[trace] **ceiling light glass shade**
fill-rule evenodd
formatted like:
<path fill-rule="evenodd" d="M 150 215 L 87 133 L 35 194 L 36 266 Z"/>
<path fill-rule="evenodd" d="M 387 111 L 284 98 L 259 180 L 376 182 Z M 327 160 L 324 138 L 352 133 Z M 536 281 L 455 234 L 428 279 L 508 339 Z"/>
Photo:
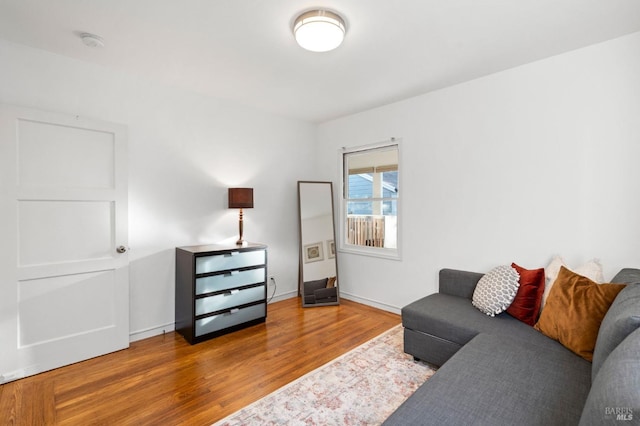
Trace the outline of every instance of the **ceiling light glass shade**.
<path fill-rule="evenodd" d="M 324 52 L 332 50 L 338 47 L 344 39 L 346 29 L 344 21 L 340 16 L 335 13 L 324 10 L 314 10 L 303 13 L 295 21 L 293 30 L 296 41 L 302 47 L 307 50 L 315 52 Z"/>

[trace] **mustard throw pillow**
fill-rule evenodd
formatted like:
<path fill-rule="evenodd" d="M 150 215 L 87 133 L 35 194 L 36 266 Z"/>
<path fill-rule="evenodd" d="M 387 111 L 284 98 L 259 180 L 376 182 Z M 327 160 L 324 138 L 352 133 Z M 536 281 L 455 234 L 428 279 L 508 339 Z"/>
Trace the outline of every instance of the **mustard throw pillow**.
<path fill-rule="evenodd" d="M 331 288 L 335 287 L 335 284 L 337 277 L 333 276 L 335 277 L 329 277 L 327 283 L 326 288 Z"/>
<path fill-rule="evenodd" d="M 592 361 L 595 344 L 601 322 L 617 295 L 626 286 L 622 284 L 598 284 L 586 277 L 579 275 L 564 267 L 561 267 L 554 285 L 549 294 L 546 305 L 541 314 L 539 319 L 534 328 L 549 337 L 558 341 L 567 348 L 588 361 Z"/>

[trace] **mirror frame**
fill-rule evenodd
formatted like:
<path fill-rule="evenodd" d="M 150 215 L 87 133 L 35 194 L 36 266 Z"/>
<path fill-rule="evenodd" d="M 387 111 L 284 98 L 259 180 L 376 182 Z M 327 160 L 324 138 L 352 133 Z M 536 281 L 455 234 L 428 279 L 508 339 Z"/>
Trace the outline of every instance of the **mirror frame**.
<path fill-rule="evenodd" d="M 333 186 L 332 181 L 297 181 L 298 205 L 298 222 L 299 256 L 298 291 L 299 296 L 301 297 L 302 307 L 332 306 L 340 304 L 340 283 L 338 271 L 338 258 L 336 234 Z M 334 257 L 336 282 L 336 301 L 324 303 L 305 303 L 304 288 L 304 250 L 302 222 L 301 186 L 305 184 L 315 184 L 328 185 L 329 189 L 332 231 L 332 235 L 334 243 L 335 253 Z"/>

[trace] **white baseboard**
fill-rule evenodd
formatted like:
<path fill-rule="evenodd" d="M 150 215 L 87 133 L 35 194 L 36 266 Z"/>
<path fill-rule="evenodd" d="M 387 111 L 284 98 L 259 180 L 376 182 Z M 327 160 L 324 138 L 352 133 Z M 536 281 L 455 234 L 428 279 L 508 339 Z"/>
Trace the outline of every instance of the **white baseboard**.
<path fill-rule="evenodd" d="M 343 298 L 370 306 L 400 315 L 401 313 L 401 308 L 380 302 L 341 291 L 340 293 L 340 297 Z"/>
<path fill-rule="evenodd" d="M 133 332 L 130 333 L 129 341 L 133 342 L 155 336 L 165 334 L 163 333 L 174 331 L 175 329 L 175 323 L 169 323 L 167 324 L 142 330 Z"/>
<path fill-rule="evenodd" d="M 175 323 L 169 323 L 142 330 L 131 332 L 129 336 L 129 341 L 133 342 L 155 336 L 170 332 L 175 330 Z M 340 297 L 390 312 L 397 314 L 401 313 L 400 308 L 370 299 L 351 294 L 349 293 L 341 292 Z M 296 297 L 298 297 L 298 292 L 296 290 L 276 295 L 268 303 L 273 303 Z"/>
<path fill-rule="evenodd" d="M 154 327 L 146 329 L 133 332 L 130 332 L 129 339 L 130 342 L 134 342 L 140 340 L 170 332 L 175 330 L 175 323 L 170 323 Z M 297 297 L 297 291 L 291 291 L 283 294 L 275 295 L 272 300 L 269 301 L 269 303 L 277 302 L 295 297 Z"/>
<path fill-rule="evenodd" d="M 277 302 L 296 297 L 298 296 L 298 294 L 297 290 L 296 290 L 288 292 L 277 295 L 275 295 L 270 301 L 268 297 L 267 299 L 269 302 L 267 303 L 272 303 Z"/>

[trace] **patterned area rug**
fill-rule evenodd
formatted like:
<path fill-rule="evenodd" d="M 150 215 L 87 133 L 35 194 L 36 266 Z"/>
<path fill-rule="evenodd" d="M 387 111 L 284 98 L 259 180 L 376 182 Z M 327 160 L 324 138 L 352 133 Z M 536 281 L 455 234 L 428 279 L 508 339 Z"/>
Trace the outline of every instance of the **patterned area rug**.
<path fill-rule="evenodd" d="M 425 381 L 436 371 L 427 364 L 413 361 L 412 357 L 403 352 L 403 327 L 399 325 L 336 359 L 290 383 L 258 401 L 219 421 L 213 426 L 263 425 L 379 425 Z"/>

